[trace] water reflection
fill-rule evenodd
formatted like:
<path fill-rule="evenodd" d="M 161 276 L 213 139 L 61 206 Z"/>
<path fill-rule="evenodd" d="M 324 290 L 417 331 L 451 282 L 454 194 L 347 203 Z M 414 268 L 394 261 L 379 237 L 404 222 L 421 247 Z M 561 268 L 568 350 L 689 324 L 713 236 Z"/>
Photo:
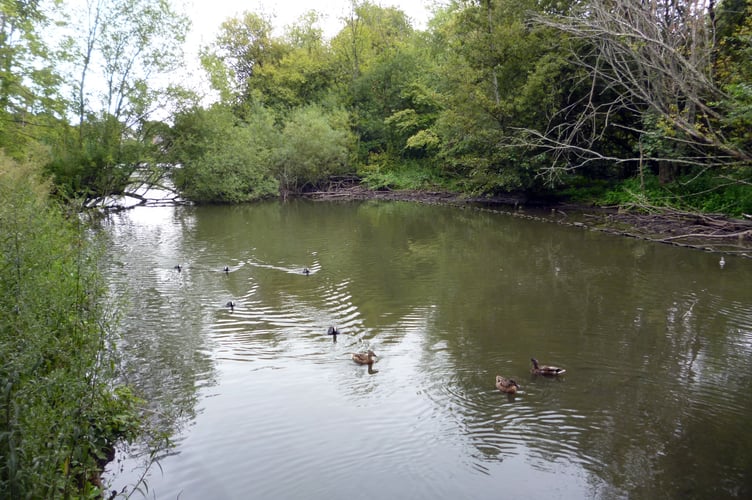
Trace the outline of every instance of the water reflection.
<path fill-rule="evenodd" d="M 752 322 L 749 262 L 734 260 L 721 270 L 714 256 L 485 212 L 402 203 L 324 204 L 296 201 L 235 207 L 137 209 L 113 219 L 107 228 L 113 239 L 112 283 L 127 283 L 134 307 L 127 319 L 121 345 L 129 361 L 129 373 L 157 405 L 187 408 L 191 429 L 179 429 L 177 453 L 161 463 L 165 474 L 151 477 L 150 490 L 159 498 L 236 498 L 323 497 L 498 498 L 501 484 L 506 496 L 543 495 L 564 498 L 732 497 L 752 493 L 752 433 L 745 424 L 752 405 Z M 564 379 L 530 375 L 530 356 L 568 369 Z M 494 388 L 496 373 L 517 379 L 522 389 L 512 398 Z M 380 355 L 371 369 L 351 362 L 350 353 L 371 349 Z M 335 343 L 327 332 L 333 324 L 341 331 Z M 115 484 L 126 485 L 131 478 L 122 473 Z"/>

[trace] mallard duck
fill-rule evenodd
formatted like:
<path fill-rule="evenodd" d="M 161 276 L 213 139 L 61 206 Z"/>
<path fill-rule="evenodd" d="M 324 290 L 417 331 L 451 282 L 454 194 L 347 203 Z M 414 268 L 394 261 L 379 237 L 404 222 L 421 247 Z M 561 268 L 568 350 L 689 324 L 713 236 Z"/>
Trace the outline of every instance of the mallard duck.
<path fill-rule="evenodd" d="M 357 363 L 367 365 L 371 365 L 375 362 L 374 358 L 379 357 L 371 350 L 369 350 L 365 353 L 352 353 L 352 360 Z"/>
<path fill-rule="evenodd" d="M 501 376 L 497 375 L 496 378 L 496 386 L 499 391 L 510 394 L 515 394 L 520 387 L 518 383 L 514 380 L 505 378 Z"/>
<path fill-rule="evenodd" d="M 224 305 L 229 308 L 230 308 L 230 311 L 233 312 L 234 312 L 235 302 L 231 300 Z"/>
<path fill-rule="evenodd" d="M 536 375 L 554 376 L 563 375 L 566 371 L 565 369 L 554 366 L 544 365 L 540 365 L 536 358 L 530 358 L 533 365 L 531 372 Z"/>

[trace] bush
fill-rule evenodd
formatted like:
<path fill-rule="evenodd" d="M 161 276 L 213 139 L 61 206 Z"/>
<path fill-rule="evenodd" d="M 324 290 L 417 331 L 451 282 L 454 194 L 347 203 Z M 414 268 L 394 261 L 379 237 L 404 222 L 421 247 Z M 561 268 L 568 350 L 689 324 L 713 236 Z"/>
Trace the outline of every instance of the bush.
<path fill-rule="evenodd" d="M 634 178 L 625 180 L 602 196 L 598 202 L 605 205 L 619 205 L 634 204 L 648 206 L 665 206 L 693 212 L 718 213 L 734 216 L 752 212 L 752 184 L 748 181 L 752 173 L 742 168 L 719 176 L 719 172 L 709 171 L 700 175 L 686 175 L 669 184 L 661 184 L 657 176 L 653 175 L 645 176 L 643 187 L 638 179 Z"/>
<path fill-rule="evenodd" d="M 272 156 L 277 138 L 271 115 L 262 108 L 255 109 L 245 121 L 239 121 L 228 108 L 217 106 L 209 110 L 198 109 L 177 118 L 175 129 L 176 142 L 172 146 L 174 161 L 183 167 L 175 170 L 175 181 L 183 196 L 195 202 L 233 203 L 253 201 L 274 195 L 278 192 L 278 183 L 272 174 Z"/>
<path fill-rule="evenodd" d="M 48 200 L 46 187 L 38 183 L 33 168 L 16 164 L 0 155 L 0 313 L 0 458 L 0 498 L 53 498 L 97 494 L 96 478 L 118 438 L 134 437 L 139 429 L 135 398 L 124 390 L 113 390 L 114 360 L 109 357 L 107 334 L 111 321 L 105 301 L 105 287 L 97 271 L 98 253 L 86 238 L 76 216 L 68 217 Z"/>
<path fill-rule="evenodd" d="M 278 149 L 275 152 L 275 174 L 283 190 L 295 193 L 305 191 L 307 187 L 316 187 L 331 176 L 346 173 L 350 137 L 346 127 L 345 113 L 330 113 L 317 106 L 309 106 L 294 110 L 289 120 L 282 131 Z"/>

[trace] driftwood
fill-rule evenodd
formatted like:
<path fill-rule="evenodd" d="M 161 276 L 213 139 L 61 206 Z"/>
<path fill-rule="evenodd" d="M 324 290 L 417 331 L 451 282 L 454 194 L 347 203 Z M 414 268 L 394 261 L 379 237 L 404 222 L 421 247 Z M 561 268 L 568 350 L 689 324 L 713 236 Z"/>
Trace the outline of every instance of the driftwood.
<path fill-rule="evenodd" d="M 738 254 L 745 256 L 752 256 L 752 220 L 730 218 L 720 214 L 700 214 L 659 207 L 633 205 L 629 207 L 622 207 L 601 218 L 598 228 L 605 231 L 672 245 Z"/>

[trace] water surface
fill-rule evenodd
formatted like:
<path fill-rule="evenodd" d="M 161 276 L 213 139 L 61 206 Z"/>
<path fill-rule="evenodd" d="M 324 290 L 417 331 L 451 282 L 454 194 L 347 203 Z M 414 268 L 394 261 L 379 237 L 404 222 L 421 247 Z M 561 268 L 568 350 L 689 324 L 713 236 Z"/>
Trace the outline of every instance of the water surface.
<path fill-rule="evenodd" d="M 730 257 L 722 270 L 716 255 L 483 211 L 397 202 L 324 203 L 299 200 L 234 207 L 149 207 L 114 215 L 104 226 L 112 241 L 108 273 L 114 288 L 129 301 L 119 342 L 127 361 L 128 378 L 174 426 L 176 445 L 147 478 L 149 498 L 457 498 L 492 499 L 544 495 L 549 498 L 739 498 L 752 496 L 752 261 Z M 130 489 L 138 481 L 143 456 L 111 463 L 112 489 Z M 530 356 L 567 368 L 566 376 L 554 380 L 530 375 Z M 493 385 L 496 374 L 515 378 L 523 388 L 514 398 L 498 392 Z M 371 371 L 350 361 L 349 353 L 372 348 L 380 358 Z M 343 331 L 336 343 L 325 333 L 331 324 Z"/>

